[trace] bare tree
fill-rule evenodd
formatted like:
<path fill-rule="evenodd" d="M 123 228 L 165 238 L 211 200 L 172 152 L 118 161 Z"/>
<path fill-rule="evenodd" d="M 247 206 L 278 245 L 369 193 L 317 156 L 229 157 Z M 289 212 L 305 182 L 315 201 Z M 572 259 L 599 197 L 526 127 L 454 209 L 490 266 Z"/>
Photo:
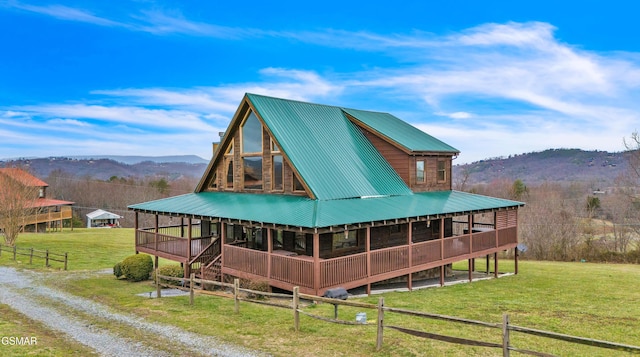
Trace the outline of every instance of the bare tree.
<path fill-rule="evenodd" d="M 25 173 L 17 169 L 3 169 L 0 173 L 0 228 L 4 236 L 5 244 L 12 246 L 14 245 L 20 232 L 24 229 L 25 226 L 31 223 L 30 217 L 37 213 L 37 207 L 36 203 L 40 193 L 40 187 L 31 185 L 20 177 Z"/>

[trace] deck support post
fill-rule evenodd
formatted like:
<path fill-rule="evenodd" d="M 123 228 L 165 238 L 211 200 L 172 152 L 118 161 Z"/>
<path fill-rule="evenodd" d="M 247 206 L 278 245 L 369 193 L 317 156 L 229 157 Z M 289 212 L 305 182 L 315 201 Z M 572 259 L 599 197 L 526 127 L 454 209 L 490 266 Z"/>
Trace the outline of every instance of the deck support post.
<path fill-rule="evenodd" d="M 473 259 L 468 259 L 468 278 L 469 282 L 472 282 L 472 271 Z"/>
<path fill-rule="evenodd" d="M 444 286 L 445 280 L 445 271 L 446 267 L 445 265 L 441 265 L 440 268 L 440 285 L 441 287 Z"/>
<path fill-rule="evenodd" d="M 486 274 L 489 275 L 490 273 L 490 256 L 488 253 L 486 256 Z"/>
<path fill-rule="evenodd" d="M 498 278 L 498 252 L 495 252 L 494 255 L 494 277 L 497 278 Z"/>
<path fill-rule="evenodd" d="M 518 247 L 514 248 L 514 257 L 515 273 L 517 276 L 518 272 Z"/>

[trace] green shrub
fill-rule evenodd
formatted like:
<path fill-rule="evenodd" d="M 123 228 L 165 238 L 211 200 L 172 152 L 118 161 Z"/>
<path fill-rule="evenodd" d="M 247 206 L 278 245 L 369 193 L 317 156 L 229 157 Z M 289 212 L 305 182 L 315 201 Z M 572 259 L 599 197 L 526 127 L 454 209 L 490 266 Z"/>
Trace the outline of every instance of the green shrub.
<path fill-rule="evenodd" d="M 153 262 L 151 256 L 144 254 L 135 254 L 124 259 L 121 263 L 121 271 L 127 280 L 134 281 L 134 282 L 141 281 L 149 279 L 149 277 L 153 269 Z"/>
<path fill-rule="evenodd" d="M 115 264 L 113 268 L 113 274 L 114 274 L 116 278 L 120 278 L 123 275 L 122 270 L 122 262 L 119 262 Z"/>
<path fill-rule="evenodd" d="M 162 276 L 166 276 L 178 278 L 184 278 L 184 272 L 183 268 L 179 265 L 173 265 L 166 265 L 160 266 L 157 270 L 158 274 Z M 160 283 L 164 284 L 177 285 L 181 285 L 179 281 L 173 280 L 160 279 Z M 155 276 L 156 272 L 153 272 L 152 277 L 155 282 Z"/>

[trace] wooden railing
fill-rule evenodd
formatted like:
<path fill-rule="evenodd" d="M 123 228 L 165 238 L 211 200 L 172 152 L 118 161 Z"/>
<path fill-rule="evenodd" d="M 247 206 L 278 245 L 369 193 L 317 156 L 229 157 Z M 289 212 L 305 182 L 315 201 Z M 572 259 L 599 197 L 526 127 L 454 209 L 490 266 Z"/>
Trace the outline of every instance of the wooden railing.
<path fill-rule="evenodd" d="M 358 254 L 352 255 L 326 260 L 320 262 L 320 276 L 321 274 L 320 288 L 325 288 L 363 279 L 367 277 L 367 253 L 360 253 Z"/>
<path fill-rule="evenodd" d="M 50 212 L 34 214 L 34 215 L 25 216 L 23 220 L 23 224 L 26 225 L 58 221 L 66 219 L 71 219 L 73 214 L 71 206 L 62 206 L 60 211 L 56 212 Z"/>
<path fill-rule="evenodd" d="M 313 288 L 314 278 L 313 260 L 303 260 L 298 258 L 278 255 L 271 255 L 271 279 L 273 279 L 291 284 L 294 286 L 298 285 L 302 287 Z"/>
<path fill-rule="evenodd" d="M 244 272 L 263 277 L 268 277 L 268 262 L 269 254 L 266 252 L 233 246 L 224 245 L 224 266 L 233 269 Z"/>
<path fill-rule="evenodd" d="M 402 246 L 398 247 L 394 247 L 371 251 L 371 276 L 394 271 L 406 268 L 408 268 L 410 263 L 408 258 L 409 246 Z"/>
<path fill-rule="evenodd" d="M 477 252 L 489 249 L 496 248 L 496 230 L 492 231 L 482 232 L 472 234 L 472 246 L 473 252 Z"/>
<path fill-rule="evenodd" d="M 312 289 L 316 287 L 320 289 L 362 281 L 375 276 L 385 278 L 396 271 L 410 269 L 414 270 L 428 266 L 434 267 L 443 262 L 451 262 L 458 258 L 463 259 L 481 252 L 494 250 L 517 242 L 517 226 L 502 229 L 463 235 L 370 251 L 336 258 L 319 260 L 319 283 L 315 279 L 313 258 L 306 256 L 286 256 L 259 251 L 236 245 L 224 244 L 224 268 L 296 286 Z M 162 234 L 158 234 L 157 250 L 178 256 L 186 257 L 186 239 Z M 212 242 L 212 238 L 192 239 L 192 262 L 205 262 L 204 256 L 217 255 L 220 251 L 219 243 L 212 245 L 206 245 Z M 136 234 L 136 245 L 155 249 L 155 233 L 138 230 Z"/>
<path fill-rule="evenodd" d="M 442 260 L 441 249 L 441 240 L 434 240 L 413 244 L 412 247 L 412 259 L 411 266 L 417 266 L 426 264 Z"/>

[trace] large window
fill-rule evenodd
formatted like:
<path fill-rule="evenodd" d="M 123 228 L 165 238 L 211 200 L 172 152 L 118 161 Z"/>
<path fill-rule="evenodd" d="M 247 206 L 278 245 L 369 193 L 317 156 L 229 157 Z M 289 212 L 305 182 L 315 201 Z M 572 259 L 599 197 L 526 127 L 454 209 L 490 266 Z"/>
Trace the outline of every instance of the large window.
<path fill-rule="evenodd" d="M 261 190 L 263 187 L 263 180 L 262 143 L 262 126 L 256 115 L 251 111 L 245 120 L 241 127 L 243 181 L 243 188 L 253 190 Z"/>
<path fill-rule="evenodd" d="M 234 177 L 233 166 L 233 159 L 228 157 L 227 161 L 227 165 L 226 182 L 226 188 L 231 189 L 233 188 Z"/>
<path fill-rule="evenodd" d="M 282 155 L 272 155 L 272 191 L 283 191 L 283 171 L 284 173 L 283 159 Z"/>
<path fill-rule="evenodd" d="M 439 160 L 437 163 L 437 180 L 441 182 L 444 181 L 446 181 L 446 161 L 442 160 Z"/>
<path fill-rule="evenodd" d="M 245 121 L 242 125 L 242 154 L 255 153 L 262 153 L 262 126 L 259 120 L 253 112 L 250 113 Z"/>
<path fill-rule="evenodd" d="M 420 160 L 421 161 L 416 161 L 416 182 L 419 183 L 423 183 L 425 180 L 425 165 L 424 161 Z"/>
<path fill-rule="evenodd" d="M 262 157 L 256 156 L 243 157 L 244 186 L 245 189 L 262 189 L 263 185 L 262 168 Z"/>

